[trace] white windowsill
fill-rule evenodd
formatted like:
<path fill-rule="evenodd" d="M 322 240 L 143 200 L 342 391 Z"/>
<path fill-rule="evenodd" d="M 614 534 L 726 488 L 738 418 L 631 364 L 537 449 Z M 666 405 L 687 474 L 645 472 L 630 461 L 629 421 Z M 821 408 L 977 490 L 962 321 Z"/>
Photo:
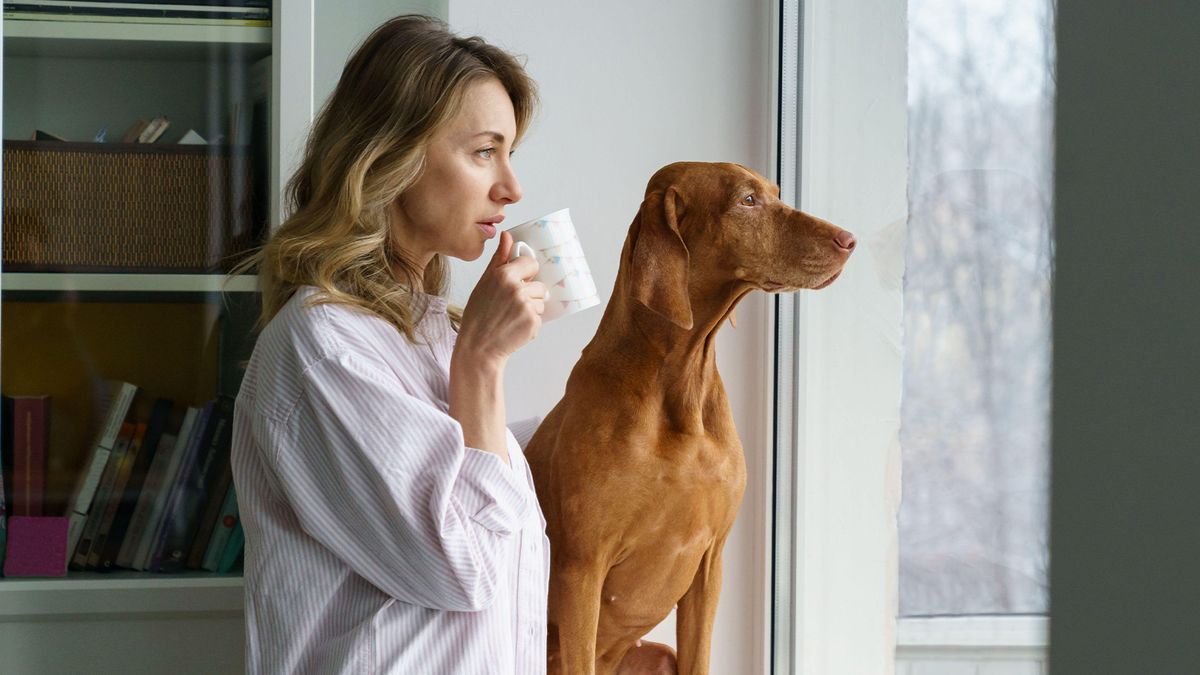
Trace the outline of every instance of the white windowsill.
<path fill-rule="evenodd" d="M 903 618 L 898 621 L 897 649 L 954 648 L 958 649 L 995 648 L 1024 650 L 1031 649 L 1035 650 L 1048 648 L 1049 642 L 1049 618 L 1044 616 L 969 616 L 961 617 Z"/>

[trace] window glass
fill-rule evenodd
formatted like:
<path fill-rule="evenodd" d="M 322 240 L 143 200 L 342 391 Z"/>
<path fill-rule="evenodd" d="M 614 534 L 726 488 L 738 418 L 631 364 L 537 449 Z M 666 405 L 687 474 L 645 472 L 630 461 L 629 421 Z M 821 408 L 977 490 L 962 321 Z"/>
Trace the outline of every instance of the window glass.
<path fill-rule="evenodd" d="M 902 415 L 903 499 L 900 516 L 900 615 L 1046 614 L 1048 595 L 1049 404 L 1052 247 L 1053 0 L 909 0 L 909 239 L 904 293 L 905 351 Z"/>

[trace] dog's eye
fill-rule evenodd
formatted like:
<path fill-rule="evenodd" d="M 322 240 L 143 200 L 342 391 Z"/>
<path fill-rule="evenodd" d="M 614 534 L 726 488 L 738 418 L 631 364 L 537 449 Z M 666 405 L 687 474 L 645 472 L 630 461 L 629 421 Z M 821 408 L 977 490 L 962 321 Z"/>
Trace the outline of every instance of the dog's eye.
<path fill-rule="evenodd" d="M 755 200 L 754 195 L 750 194 L 743 198 L 740 203 L 746 206 L 753 206 L 756 204 Z"/>

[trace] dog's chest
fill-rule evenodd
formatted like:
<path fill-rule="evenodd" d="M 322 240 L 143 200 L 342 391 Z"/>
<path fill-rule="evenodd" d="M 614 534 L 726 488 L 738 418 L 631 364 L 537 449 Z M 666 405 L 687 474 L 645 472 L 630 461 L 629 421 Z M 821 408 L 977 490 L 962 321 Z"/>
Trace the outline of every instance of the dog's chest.
<path fill-rule="evenodd" d="M 684 508 L 692 508 L 698 502 L 728 501 L 734 509 L 744 490 L 746 476 L 744 458 L 741 446 L 736 437 L 731 440 L 700 436 L 688 436 L 676 439 L 661 469 L 661 487 L 674 493 L 688 496 L 683 502 Z"/>

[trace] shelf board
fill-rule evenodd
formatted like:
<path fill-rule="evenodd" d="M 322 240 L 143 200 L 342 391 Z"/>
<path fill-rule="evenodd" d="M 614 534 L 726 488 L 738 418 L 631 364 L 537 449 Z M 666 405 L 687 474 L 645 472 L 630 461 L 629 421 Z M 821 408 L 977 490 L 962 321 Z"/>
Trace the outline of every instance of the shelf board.
<path fill-rule="evenodd" d="M 228 292 L 253 292 L 257 290 L 257 277 L 253 275 L 240 275 L 232 278 L 224 275 L 185 274 L 55 273 L 4 273 L 0 278 L 0 290 L 7 292 L 64 292 L 68 291 L 89 292 L 209 293 Z"/>
<path fill-rule="evenodd" d="M 201 59 L 211 58 L 213 49 L 237 50 L 245 53 L 246 58 L 260 58 L 270 53 L 272 30 L 269 26 L 259 26 L 170 22 L 145 22 L 10 18 L 6 15 L 4 22 L 4 56 L 54 56 L 68 58 L 102 58 Z"/>
<path fill-rule="evenodd" d="M 72 572 L 65 578 L 45 579 L 7 578 L 0 580 L 0 622 L 53 617 L 77 617 L 91 615 L 171 614 L 208 614 L 229 615 L 240 614 L 243 607 L 243 580 L 241 576 L 198 573 L 167 575 L 119 571 L 109 574 Z"/>

